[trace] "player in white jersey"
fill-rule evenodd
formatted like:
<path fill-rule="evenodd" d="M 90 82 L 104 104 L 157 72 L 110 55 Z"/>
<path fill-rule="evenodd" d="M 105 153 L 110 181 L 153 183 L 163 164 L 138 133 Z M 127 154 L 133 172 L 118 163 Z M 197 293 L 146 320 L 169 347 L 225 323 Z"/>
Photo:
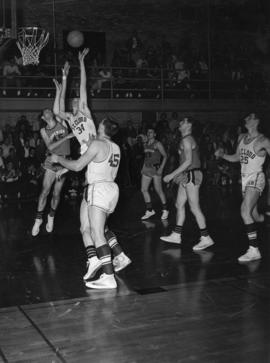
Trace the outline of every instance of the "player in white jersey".
<path fill-rule="evenodd" d="M 95 244 L 98 256 L 102 263 L 103 274 L 97 280 L 85 283 L 87 287 L 97 289 L 112 289 L 117 287 L 111 257 L 111 251 L 105 237 L 104 230 L 108 216 L 113 212 L 117 204 L 119 195 L 119 190 L 117 185 L 114 181 L 116 177 L 119 166 L 121 154 L 119 146 L 110 141 L 110 137 L 114 134 L 117 129 L 117 125 L 108 119 L 106 119 L 100 122 L 98 130 L 98 138 L 93 140 L 86 152 L 77 160 L 66 160 L 53 154 L 51 161 L 62 165 L 70 170 L 76 171 L 80 171 L 87 165 L 87 177 L 88 187 L 85 194 L 88 208 L 88 213 L 91 235 Z"/>
<path fill-rule="evenodd" d="M 67 121 L 73 133 L 79 142 L 81 146 L 81 154 L 87 150 L 88 144 L 91 140 L 91 139 L 96 137 L 96 130 L 92 115 L 87 103 L 86 75 L 84 60 L 85 56 L 89 53 L 89 49 L 87 48 L 80 52 L 78 57 L 80 65 L 80 98 L 74 98 L 72 101 L 72 112 L 65 112 L 65 95 L 67 84 L 67 77 L 69 73 L 69 66 L 68 62 L 66 62 L 63 69 L 62 84 L 62 91 L 59 95 L 59 102 L 55 104 L 54 113 L 62 119 Z M 56 87 L 58 87 L 57 81 L 54 80 Z"/>
<path fill-rule="evenodd" d="M 54 81 L 56 88 L 56 101 L 54 105 L 54 112 L 57 116 L 66 120 L 71 128 L 73 133 L 80 144 L 80 151 L 81 155 L 86 151 L 91 142 L 96 136 L 96 131 L 91 112 L 87 105 L 86 73 L 84 61 L 85 56 L 89 53 L 89 49 L 84 49 L 83 52 L 80 52 L 78 57 L 80 65 L 80 98 L 72 100 L 72 113 L 65 112 L 65 97 L 67 85 L 67 79 L 70 67 L 68 62 L 66 62 L 62 70 L 62 85 L 55 80 Z M 91 237 L 89 222 L 88 217 L 87 206 L 84 200 L 82 200 L 80 211 L 81 233 L 87 256 L 87 271 L 83 278 L 86 280 L 92 277 L 101 266 L 101 262 L 97 257 L 95 247 Z M 118 242 L 114 233 L 106 227 L 105 231 L 106 237 L 114 255 L 113 263 L 116 272 L 119 272 L 131 263 L 130 259 L 126 256 Z"/>
<path fill-rule="evenodd" d="M 261 255 L 258 247 L 256 222 L 263 222 L 263 216 L 258 213 L 258 207 L 257 209 L 258 200 L 265 186 L 265 176 L 263 172 L 263 165 L 265 161 L 266 154 L 270 155 L 270 140 L 260 133 L 258 129 L 260 122 L 260 118 L 254 113 L 250 113 L 245 119 L 245 126 L 248 132 L 240 138 L 236 153 L 232 155 L 226 155 L 223 150 L 219 149 L 216 151 L 215 155 L 231 162 L 241 162 L 241 172 L 243 199 L 241 207 L 241 215 L 244 222 L 249 243 L 249 248 L 247 252 L 238 258 L 239 262 L 246 262 L 260 259 Z"/>

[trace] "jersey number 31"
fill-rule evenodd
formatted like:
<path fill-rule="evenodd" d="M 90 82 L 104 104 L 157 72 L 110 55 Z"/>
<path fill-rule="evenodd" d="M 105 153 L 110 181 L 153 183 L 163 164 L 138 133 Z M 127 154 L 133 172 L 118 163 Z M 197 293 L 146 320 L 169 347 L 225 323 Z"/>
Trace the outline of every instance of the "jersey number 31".
<path fill-rule="evenodd" d="M 111 154 L 111 155 L 108 162 L 109 162 L 110 166 L 113 167 L 117 167 L 119 165 L 120 159 L 120 154 Z"/>

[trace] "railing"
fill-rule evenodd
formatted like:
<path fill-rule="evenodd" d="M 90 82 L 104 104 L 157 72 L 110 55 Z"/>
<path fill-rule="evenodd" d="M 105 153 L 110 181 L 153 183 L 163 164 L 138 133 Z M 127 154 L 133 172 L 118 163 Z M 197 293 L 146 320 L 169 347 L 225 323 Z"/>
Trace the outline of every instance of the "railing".
<path fill-rule="evenodd" d="M 269 83 L 265 82 L 261 84 L 245 80 L 217 79 L 207 74 L 201 75 L 193 74 L 181 81 L 178 78 L 178 73 L 172 70 L 164 69 L 153 69 L 149 68 L 145 69 L 127 68 L 105 68 L 110 75 L 107 79 L 98 75 L 96 68 L 88 68 L 87 71 L 88 78 L 87 83 L 88 92 L 91 97 L 98 98 L 131 98 L 158 99 L 162 100 L 170 98 L 179 99 L 187 98 L 191 99 L 196 98 L 208 99 L 225 98 L 267 98 L 269 94 Z M 61 67 L 43 66 L 42 69 L 38 74 L 33 75 L 33 71 L 41 68 L 32 67 L 32 75 L 26 74 L 9 79 L 4 77 L 0 77 L 0 97 L 45 97 L 53 98 L 55 94 L 55 89 L 52 80 L 54 78 L 61 80 Z M 67 97 L 79 97 L 79 69 L 76 67 L 71 67 L 68 79 L 68 84 Z"/>

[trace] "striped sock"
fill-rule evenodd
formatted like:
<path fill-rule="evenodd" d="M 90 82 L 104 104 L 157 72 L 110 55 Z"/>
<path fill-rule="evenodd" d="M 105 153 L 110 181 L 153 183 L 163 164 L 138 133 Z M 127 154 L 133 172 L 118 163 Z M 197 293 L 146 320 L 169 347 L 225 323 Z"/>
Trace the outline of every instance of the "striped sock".
<path fill-rule="evenodd" d="M 177 234 L 181 235 L 183 227 L 179 225 L 176 225 L 173 231 L 176 233 L 179 233 Z"/>
<path fill-rule="evenodd" d="M 209 234 L 207 228 L 202 228 L 204 229 L 200 229 L 201 238 L 202 237 L 207 237 Z"/>
<path fill-rule="evenodd" d="M 246 229 L 247 236 L 249 241 L 249 245 L 253 247 L 258 247 L 257 234 L 257 232 L 256 223 L 250 223 L 252 224 L 247 224 L 245 225 Z"/>
<path fill-rule="evenodd" d="M 152 203 L 151 202 L 147 202 L 146 204 L 146 208 L 148 211 L 152 211 L 153 207 L 152 208 Z"/>
<path fill-rule="evenodd" d="M 91 257 L 95 257 L 97 256 L 95 247 L 93 246 L 88 246 L 85 248 L 88 259 L 93 258 Z"/>
<path fill-rule="evenodd" d="M 49 213 L 50 217 L 54 217 L 56 212 L 56 210 L 51 207 Z"/>
<path fill-rule="evenodd" d="M 43 218 L 44 210 L 42 211 L 37 211 L 36 215 L 36 219 L 42 219 Z"/>
<path fill-rule="evenodd" d="M 115 256 L 117 256 L 124 251 L 122 249 L 121 247 L 117 240 L 116 236 L 112 231 L 108 230 L 105 233 L 105 237 L 114 255 Z"/>
<path fill-rule="evenodd" d="M 114 270 L 113 268 L 111 256 L 111 252 L 110 248 L 107 244 L 101 246 L 96 249 L 97 255 L 99 258 L 101 260 L 104 273 L 109 274 L 109 275 L 114 274 Z"/>

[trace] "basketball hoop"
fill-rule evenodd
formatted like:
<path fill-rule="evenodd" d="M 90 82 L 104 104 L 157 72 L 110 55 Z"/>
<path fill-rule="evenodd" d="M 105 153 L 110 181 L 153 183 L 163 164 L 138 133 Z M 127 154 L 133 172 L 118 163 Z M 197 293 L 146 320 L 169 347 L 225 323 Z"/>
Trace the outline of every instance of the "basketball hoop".
<path fill-rule="evenodd" d="M 35 27 L 24 27 L 19 29 L 18 35 L 18 39 L 16 43 L 22 55 L 23 62 L 23 66 L 31 64 L 38 65 L 39 63 L 39 55 L 42 48 L 48 43 L 49 37 L 49 32 L 41 28 Z"/>

